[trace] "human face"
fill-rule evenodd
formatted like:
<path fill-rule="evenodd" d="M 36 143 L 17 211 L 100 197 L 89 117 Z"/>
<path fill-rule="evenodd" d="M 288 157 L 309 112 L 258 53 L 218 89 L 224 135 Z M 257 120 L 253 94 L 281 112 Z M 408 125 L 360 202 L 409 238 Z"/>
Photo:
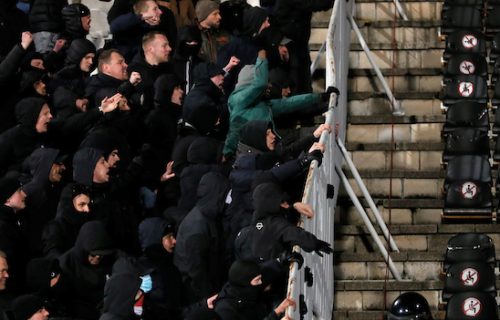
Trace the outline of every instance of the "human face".
<path fill-rule="evenodd" d="M 260 34 L 263 30 L 269 27 L 270 27 L 270 25 L 269 18 L 266 18 L 266 19 L 262 24 L 260 28 L 258 33 Z"/>
<path fill-rule="evenodd" d="M 105 157 L 100 157 L 95 167 L 93 174 L 93 182 L 96 183 L 105 183 L 109 181 L 109 165 L 105 159 L 103 158 Z"/>
<path fill-rule="evenodd" d="M 90 264 L 90 265 L 95 266 L 99 265 L 102 259 L 102 256 L 98 255 L 94 255 L 90 254 L 88 256 L 88 260 Z"/>
<path fill-rule="evenodd" d="M 55 183 L 60 182 L 62 178 L 62 174 L 65 170 L 66 168 L 64 164 L 56 163 L 54 163 L 51 168 L 50 172 L 49 173 L 49 181 L 53 183 Z"/>
<path fill-rule="evenodd" d="M 106 74 L 119 80 L 127 80 L 128 78 L 127 69 L 128 65 L 126 63 L 124 58 L 121 54 L 114 52 L 110 55 L 110 60 L 108 64 L 104 64 L 103 67 L 103 72 Z"/>
<path fill-rule="evenodd" d="M 92 15 L 88 15 L 88 16 L 81 17 L 81 22 L 83 30 L 87 32 L 90 30 L 91 16 Z"/>
<path fill-rule="evenodd" d="M 220 74 L 217 75 L 210 78 L 213 83 L 221 90 L 223 90 L 224 76 Z"/>
<path fill-rule="evenodd" d="M 90 198 L 88 195 L 84 194 L 78 194 L 72 200 L 74 208 L 77 212 L 84 213 L 89 213 L 90 211 Z"/>
<path fill-rule="evenodd" d="M 253 286 L 258 286 L 262 284 L 262 275 L 258 274 L 260 275 L 258 275 L 251 280 L 250 284 Z"/>
<path fill-rule="evenodd" d="M 38 133 L 42 133 L 47 132 L 48 128 L 48 123 L 51 121 L 52 117 L 48 104 L 44 104 L 41 109 L 39 116 L 35 125 L 35 128 Z"/>
<path fill-rule="evenodd" d="M 200 23 L 202 26 L 203 27 L 207 29 L 213 28 L 217 28 L 220 26 L 221 18 L 220 12 L 217 8 L 217 10 L 215 10 L 208 15 L 207 18 Z"/>
<path fill-rule="evenodd" d="M 50 280 L 50 287 L 53 287 L 58 283 L 61 276 L 59 273 L 58 275 L 57 275 L 53 278 Z"/>
<path fill-rule="evenodd" d="M 182 101 L 183 99 L 184 93 L 183 89 L 179 86 L 176 86 L 173 91 L 171 98 L 171 101 L 173 104 L 180 105 L 178 106 L 182 105 Z"/>
<path fill-rule="evenodd" d="M 41 80 L 37 80 L 33 85 L 33 86 L 35 90 L 39 95 L 44 96 L 47 94 L 46 89 L 46 84 Z"/>
<path fill-rule="evenodd" d="M 165 250 L 170 253 L 172 254 L 176 244 L 176 240 L 174 234 L 170 233 L 162 238 L 162 244 Z"/>
<path fill-rule="evenodd" d="M 271 151 L 275 150 L 276 136 L 273 132 L 272 129 L 267 129 L 266 134 L 266 144 L 267 148 Z"/>
<path fill-rule="evenodd" d="M 147 17 L 144 21 L 148 24 L 152 26 L 155 26 L 160 24 L 161 20 L 161 16 L 162 12 L 155 1 L 148 1 L 145 11 L 141 12 L 141 13 L 143 17 Z"/>
<path fill-rule="evenodd" d="M 16 191 L 7 199 L 5 204 L 10 207 L 16 211 L 20 211 L 26 207 L 26 198 L 27 196 L 25 192 L 20 189 Z"/>
<path fill-rule="evenodd" d="M 284 97 L 284 98 L 289 96 L 291 95 L 291 91 L 290 87 L 284 87 L 286 88 L 282 88 L 282 97 Z"/>
<path fill-rule="evenodd" d="M 107 161 L 108 164 L 110 168 L 113 168 L 117 166 L 117 164 L 120 160 L 119 154 L 117 149 L 114 149 L 109 155 Z"/>
<path fill-rule="evenodd" d="M 155 37 L 153 41 L 152 41 L 149 49 L 153 56 L 155 61 L 159 64 L 159 63 L 166 62 L 169 60 L 169 54 L 170 54 L 172 50 L 167 39 L 164 35 L 155 35 Z"/>
<path fill-rule="evenodd" d="M 30 61 L 30 65 L 34 68 L 40 69 L 41 70 L 45 70 L 44 63 L 42 59 L 33 59 Z"/>
<path fill-rule="evenodd" d="M 0 291 L 5 290 L 6 286 L 6 282 L 9 277 L 8 269 L 8 264 L 6 259 L 2 257 L 0 257 Z"/>
<path fill-rule="evenodd" d="M 28 319 L 29 320 L 47 320 L 49 315 L 49 313 L 43 306 L 43 308 L 39 310 Z"/>
<path fill-rule="evenodd" d="M 84 72 L 90 72 L 90 69 L 93 63 L 95 56 L 95 54 L 93 53 L 88 53 L 81 59 L 80 64 L 80 70 Z"/>

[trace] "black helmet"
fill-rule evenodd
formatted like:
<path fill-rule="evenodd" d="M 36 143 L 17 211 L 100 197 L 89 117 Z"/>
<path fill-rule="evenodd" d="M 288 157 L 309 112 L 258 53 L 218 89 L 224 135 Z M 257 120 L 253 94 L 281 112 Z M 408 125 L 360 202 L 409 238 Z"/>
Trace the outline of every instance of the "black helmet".
<path fill-rule="evenodd" d="M 393 303 L 387 316 L 387 320 L 432 320 L 432 316 L 430 310 L 429 305 L 426 299 L 421 295 L 415 292 L 409 292 L 399 295 Z"/>

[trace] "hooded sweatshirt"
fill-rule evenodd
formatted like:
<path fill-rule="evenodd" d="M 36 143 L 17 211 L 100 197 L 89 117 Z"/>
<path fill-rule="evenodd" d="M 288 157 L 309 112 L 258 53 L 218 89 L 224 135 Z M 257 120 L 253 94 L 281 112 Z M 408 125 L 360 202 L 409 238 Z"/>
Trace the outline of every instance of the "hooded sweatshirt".
<path fill-rule="evenodd" d="M 104 289 L 104 301 L 103 313 L 99 320 L 131 320 L 136 319 L 134 312 L 135 297 L 141 285 L 141 279 L 136 275 L 129 273 L 121 273 L 115 274 L 106 282 Z"/>
<path fill-rule="evenodd" d="M 113 258 L 103 253 L 110 254 L 114 252 L 112 241 L 102 223 L 98 221 L 93 221 L 85 223 L 80 230 L 74 247 L 68 251 L 59 258 L 63 276 L 67 278 L 72 293 L 71 304 L 73 317 L 85 319 L 94 320 L 99 317 L 99 304 L 103 297 L 103 291 L 106 279 L 110 272 Z M 102 254 L 104 257 L 99 265 L 94 266 L 89 263 L 88 257 L 91 253 Z"/>
<path fill-rule="evenodd" d="M 6 131 L 0 135 L 0 167 L 3 173 L 8 170 L 15 170 L 19 171 L 23 160 L 33 152 L 38 147 L 42 146 L 45 135 L 37 132 L 35 128 L 41 110 L 46 101 L 41 98 L 25 98 L 16 104 L 16 117 L 18 120 L 18 125 Z"/>
<path fill-rule="evenodd" d="M 222 283 L 221 279 L 225 273 L 220 261 L 223 250 L 221 219 L 224 211 L 226 197 L 229 187 L 228 181 L 222 174 L 211 172 L 203 176 L 198 187 L 196 205 L 189 213 L 179 226 L 174 261 L 182 275 L 185 288 L 193 293 L 190 302 L 194 302 L 215 293 Z"/>
<path fill-rule="evenodd" d="M 252 252 L 254 257 L 260 261 L 265 261 L 275 258 L 286 249 L 290 248 L 295 245 L 298 245 L 307 252 L 311 252 L 316 248 L 317 238 L 312 234 L 294 225 L 288 221 L 280 211 L 281 209 L 280 204 L 287 198 L 280 186 L 273 183 L 263 183 L 256 187 L 253 193 L 254 210 L 252 225 L 253 225 L 252 240 Z"/>
<path fill-rule="evenodd" d="M 90 188 L 93 184 L 93 174 L 97 163 L 102 156 L 103 158 L 103 151 L 94 148 L 84 147 L 76 152 L 73 158 L 73 180 L 78 183 L 82 184 Z"/>

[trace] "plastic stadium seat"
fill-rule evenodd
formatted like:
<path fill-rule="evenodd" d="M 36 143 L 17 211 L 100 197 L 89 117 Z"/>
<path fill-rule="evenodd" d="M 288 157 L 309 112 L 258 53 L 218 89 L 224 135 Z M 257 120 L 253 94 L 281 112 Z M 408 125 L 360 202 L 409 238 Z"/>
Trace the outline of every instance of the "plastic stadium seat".
<path fill-rule="evenodd" d="M 445 190 L 451 182 L 470 180 L 489 184 L 491 188 L 492 180 L 490 163 L 487 157 L 472 155 L 466 155 L 464 156 L 459 156 L 455 157 L 448 162 L 446 170 L 445 185 Z"/>
<path fill-rule="evenodd" d="M 445 86 L 442 92 L 442 101 L 444 105 L 448 106 L 453 103 L 461 101 L 476 101 L 480 103 L 488 103 L 488 90 L 487 79 L 482 77 L 471 75 L 458 75 L 456 76 L 446 78 L 444 84 Z"/>
<path fill-rule="evenodd" d="M 489 141 L 488 133 L 479 129 L 471 128 L 459 128 L 447 134 L 446 137 L 445 147 L 443 153 L 443 161 L 446 162 L 455 156 L 464 155 L 476 155 L 485 156 L 489 158 L 490 154 Z"/>
<path fill-rule="evenodd" d="M 497 109 L 500 104 L 500 82 L 498 81 L 494 84 L 493 95 L 491 98 L 491 106 Z"/>
<path fill-rule="evenodd" d="M 495 62 L 500 54 L 500 33 L 497 33 L 493 38 L 491 42 L 490 54 L 489 56 L 490 62 Z"/>
<path fill-rule="evenodd" d="M 463 102 L 458 102 L 450 105 L 446 112 L 446 121 L 443 127 L 442 131 L 444 135 L 453 131 L 458 128 L 471 127 L 487 132 L 489 129 L 489 114 L 487 105 L 471 101 L 465 101 Z"/>
<path fill-rule="evenodd" d="M 447 305 L 446 314 L 446 320 L 498 320 L 497 307 L 495 299 L 490 294 L 482 292 L 469 291 L 467 292 L 454 294 L 450 299 Z"/>
<path fill-rule="evenodd" d="M 497 136 L 494 149 L 493 156 L 493 160 L 498 162 L 499 160 L 500 162 L 500 138 Z M 500 186 L 500 181 L 498 179 L 497 188 Z"/>
<path fill-rule="evenodd" d="M 493 68 L 491 74 L 491 84 L 495 85 L 500 75 L 500 60 L 497 59 L 493 64 Z"/>
<path fill-rule="evenodd" d="M 453 54 L 449 59 L 446 65 L 444 73 L 445 78 L 456 75 L 474 75 L 486 78 L 488 74 L 488 67 L 485 56 L 480 54 L 470 53 L 463 53 L 459 54 Z"/>
<path fill-rule="evenodd" d="M 485 34 L 489 35 L 493 35 L 499 32 L 500 32 L 500 18 L 499 20 L 500 12 L 500 5 L 496 5 L 492 6 L 488 11 L 487 15 L 485 19 Z"/>
<path fill-rule="evenodd" d="M 444 301 L 448 301 L 454 293 L 472 291 L 479 291 L 488 293 L 494 297 L 496 296 L 495 274 L 493 268 L 489 265 L 483 262 L 477 261 L 470 261 L 466 262 L 461 262 L 453 264 L 447 269 L 442 298 Z"/>
<path fill-rule="evenodd" d="M 445 60 L 449 59 L 452 54 L 461 53 L 474 53 L 484 55 L 486 55 L 486 42 L 483 33 L 479 31 L 469 30 L 457 30 L 447 36 L 446 40 L 445 49 L 443 57 Z"/>
<path fill-rule="evenodd" d="M 443 213 L 444 219 L 475 219 L 473 220 L 491 219 L 493 206 L 492 200 L 491 187 L 489 184 L 475 181 L 457 181 L 451 183 L 447 189 L 444 204 Z"/>
<path fill-rule="evenodd" d="M 465 29 L 481 31 L 483 27 L 483 8 L 476 6 L 452 6 L 442 11 L 442 19 L 441 34 L 449 34 L 457 30 L 461 29 Z"/>
<path fill-rule="evenodd" d="M 447 271 L 451 264 L 469 261 L 481 261 L 488 264 L 495 269 L 496 263 L 495 247 L 492 240 L 488 235 L 480 233 L 462 233 L 452 237 L 448 242 L 444 263 L 444 270 Z"/>

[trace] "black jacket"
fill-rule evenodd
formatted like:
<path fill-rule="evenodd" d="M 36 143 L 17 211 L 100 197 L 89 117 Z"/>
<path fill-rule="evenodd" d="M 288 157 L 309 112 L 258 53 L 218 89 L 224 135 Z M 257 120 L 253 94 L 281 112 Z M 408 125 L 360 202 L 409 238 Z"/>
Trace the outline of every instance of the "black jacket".
<path fill-rule="evenodd" d="M 34 0 L 31 5 L 29 17 L 29 21 L 31 28 L 31 32 L 35 32 L 46 31 L 56 33 L 60 32 L 63 28 L 63 24 L 61 12 L 64 6 L 68 4 L 68 0 Z"/>
<path fill-rule="evenodd" d="M 221 256 L 223 248 L 222 229 L 220 220 L 224 209 L 226 196 L 228 191 L 228 181 L 221 173 L 207 173 L 201 180 L 198 189 L 198 200 L 195 207 L 188 214 L 179 227 L 176 248 L 174 256 L 174 262 L 182 274 L 185 289 L 188 293 L 188 302 L 192 303 L 210 296 L 218 291 L 225 273 L 221 264 Z"/>
<path fill-rule="evenodd" d="M 132 320 L 136 319 L 134 312 L 135 297 L 141 285 L 141 279 L 136 275 L 129 273 L 120 273 L 112 275 L 106 283 L 104 290 L 104 302 L 103 313 L 99 320 Z"/>
<path fill-rule="evenodd" d="M 91 266 L 88 260 L 88 255 L 95 250 L 112 250 L 113 245 L 102 223 L 98 221 L 91 221 L 82 226 L 79 233 L 74 247 L 68 251 L 59 258 L 60 264 L 64 277 L 67 278 L 69 287 L 72 293 L 71 302 L 71 308 L 72 316 L 83 319 L 96 320 L 99 316 L 99 306 L 103 298 L 103 291 L 107 276 L 110 274 L 112 262 L 112 256 L 105 257 L 98 266 Z"/>
<path fill-rule="evenodd" d="M 272 183 L 263 183 L 254 190 L 253 197 L 255 211 L 253 217 L 251 235 L 253 257 L 260 261 L 264 261 L 276 258 L 286 249 L 290 249 L 294 245 L 299 245 L 304 251 L 309 252 L 315 250 L 317 243 L 317 238 L 312 234 L 289 222 L 281 212 L 280 205 L 284 199 L 284 194 L 280 187 Z"/>

